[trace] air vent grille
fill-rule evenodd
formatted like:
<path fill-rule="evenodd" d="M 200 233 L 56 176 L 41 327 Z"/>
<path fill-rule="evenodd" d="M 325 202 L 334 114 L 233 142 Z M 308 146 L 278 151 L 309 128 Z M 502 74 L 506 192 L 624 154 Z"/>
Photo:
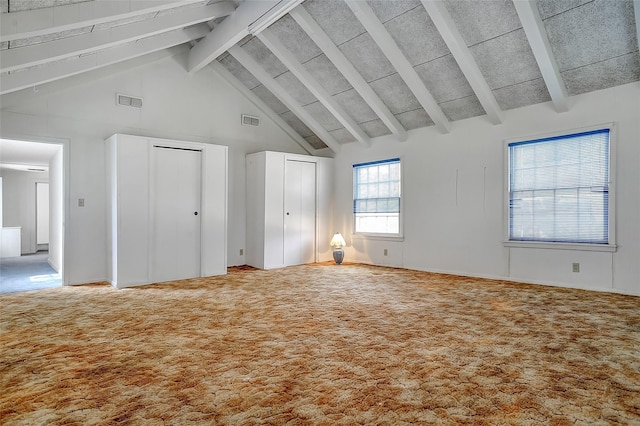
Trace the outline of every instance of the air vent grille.
<path fill-rule="evenodd" d="M 117 104 L 121 106 L 127 106 L 137 108 L 142 108 L 143 99 L 122 94 L 117 94 Z"/>
<path fill-rule="evenodd" d="M 244 125 L 255 126 L 259 126 L 260 124 L 260 118 L 258 117 L 243 114 L 242 117 L 242 124 Z"/>

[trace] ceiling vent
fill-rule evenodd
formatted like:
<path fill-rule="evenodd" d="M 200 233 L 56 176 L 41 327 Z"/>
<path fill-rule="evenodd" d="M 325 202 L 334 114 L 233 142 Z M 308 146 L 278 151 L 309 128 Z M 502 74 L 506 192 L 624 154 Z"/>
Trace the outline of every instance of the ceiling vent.
<path fill-rule="evenodd" d="M 242 125 L 257 126 L 261 125 L 260 124 L 260 119 L 259 117 L 251 116 L 243 114 L 241 117 L 242 117 Z"/>
<path fill-rule="evenodd" d="M 128 106 L 138 108 L 142 108 L 142 104 L 143 100 L 144 99 L 135 97 L 117 93 L 117 105 L 124 106 Z"/>

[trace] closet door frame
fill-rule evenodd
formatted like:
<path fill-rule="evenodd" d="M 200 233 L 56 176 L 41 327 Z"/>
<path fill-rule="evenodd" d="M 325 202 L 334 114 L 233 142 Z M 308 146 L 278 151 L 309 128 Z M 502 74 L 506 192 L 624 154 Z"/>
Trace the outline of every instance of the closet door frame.
<path fill-rule="evenodd" d="M 309 161 L 309 159 L 300 160 L 289 158 L 285 158 L 284 163 L 284 195 L 283 199 L 284 203 L 283 208 L 283 260 L 286 266 L 291 266 L 309 263 L 313 263 L 317 262 L 318 256 L 317 252 L 318 224 L 318 210 L 317 206 L 318 202 L 318 165 L 316 161 Z M 291 239 L 286 237 L 288 234 L 287 223 L 292 221 L 289 215 L 292 206 L 288 203 L 290 195 L 288 188 L 288 183 L 292 181 L 291 177 L 287 173 L 289 169 L 290 163 L 295 163 L 309 165 L 313 165 L 313 233 L 312 249 L 312 258 L 304 259 L 302 253 L 300 253 L 300 258 L 294 262 L 290 262 L 287 254 L 289 249 L 286 244 Z M 300 209 L 296 209 L 293 214 L 301 214 Z M 304 218 L 300 215 L 299 220 L 301 224 Z M 297 249 L 302 250 L 302 246 L 298 245 Z M 299 202 L 302 196 L 296 197 Z M 294 179 L 300 177 L 295 175 Z"/>
<path fill-rule="evenodd" d="M 315 231 L 313 252 L 314 262 L 318 262 L 320 258 L 319 253 L 319 249 L 321 238 L 319 234 L 321 227 L 319 222 L 321 213 L 320 208 L 321 203 L 320 196 L 320 178 L 318 158 L 313 156 L 293 154 L 284 154 L 283 163 L 282 167 L 286 171 L 286 165 L 287 161 L 295 161 L 311 163 L 315 163 Z M 283 219 L 283 225 L 284 223 L 284 216 L 286 213 L 284 203 L 282 207 Z M 286 184 L 283 180 L 283 196 L 284 194 L 284 189 Z M 331 234 L 327 238 L 327 242 L 331 239 Z M 284 245 L 283 247 L 283 262 L 284 260 Z M 286 172 L 284 174 L 286 180 Z M 283 238 L 284 236 L 284 228 L 283 230 Z"/>
<path fill-rule="evenodd" d="M 149 203 L 150 212 L 149 219 L 149 277 L 151 282 L 159 282 L 189 278 L 202 277 L 203 250 L 202 237 L 202 221 L 203 215 L 202 209 L 204 193 L 202 189 L 205 180 L 203 170 L 204 165 L 202 148 L 193 149 L 173 146 L 171 144 L 153 143 L 150 150 Z M 189 276 L 179 274 L 175 277 L 169 277 L 164 274 L 158 275 L 158 269 L 157 248 L 159 244 L 158 230 L 162 228 L 159 223 L 159 217 L 157 208 L 159 183 L 157 177 L 163 173 L 158 167 L 160 155 L 171 153 L 197 153 L 198 157 L 192 161 L 188 168 L 194 170 L 199 165 L 198 176 L 193 176 L 193 182 L 197 181 L 199 191 L 192 191 L 193 196 L 197 198 L 196 205 L 191 206 L 188 213 L 183 214 L 194 214 L 195 218 L 188 217 L 190 221 L 194 218 L 197 222 L 197 229 L 193 229 L 197 235 L 197 244 L 194 239 L 190 250 L 197 249 L 197 253 L 193 253 L 197 260 L 197 265 L 192 264 L 192 271 Z M 186 264 L 191 256 L 182 259 Z M 173 210 L 174 202 L 169 206 L 169 210 Z M 198 274 L 193 277 L 192 273 Z M 175 158 L 170 161 L 179 160 Z"/>
<path fill-rule="evenodd" d="M 228 201 L 227 178 L 227 147 L 194 142 L 149 138 L 149 178 L 150 186 L 153 185 L 152 180 L 155 173 L 155 165 L 151 158 L 153 146 L 201 151 L 201 166 L 200 209 L 199 213 L 201 217 L 200 230 L 200 277 L 215 275 L 226 274 L 227 254 L 227 205 Z M 220 214 L 224 215 L 224 235 L 220 236 L 224 239 L 223 263 L 218 268 L 211 266 L 208 260 L 216 250 L 207 241 L 212 233 L 217 232 L 211 222 Z M 153 191 L 150 187 L 149 194 L 149 210 L 148 217 L 150 218 L 148 227 L 149 247 L 153 244 L 154 213 L 150 210 L 154 204 Z M 224 199 L 214 200 L 215 196 L 210 195 L 218 188 L 212 188 L 219 186 L 214 183 L 224 178 Z M 153 277 L 152 264 L 152 250 L 148 251 L 148 276 Z M 224 212 L 213 212 L 211 206 L 216 203 L 224 206 Z M 223 164 L 216 164 L 216 161 L 221 163 L 220 152 L 224 148 L 224 166 L 218 167 Z"/>

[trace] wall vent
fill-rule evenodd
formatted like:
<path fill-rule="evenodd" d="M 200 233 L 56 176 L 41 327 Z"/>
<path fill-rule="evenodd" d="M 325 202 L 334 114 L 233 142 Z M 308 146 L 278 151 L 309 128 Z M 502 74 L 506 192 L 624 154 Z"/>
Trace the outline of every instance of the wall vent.
<path fill-rule="evenodd" d="M 124 106 L 128 106 L 138 108 L 142 108 L 143 99 L 141 98 L 134 97 L 118 93 L 116 97 L 117 99 L 117 105 Z"/>
<path fill-rule="evenodd" d="M 258 117 L 243 114 L 241 117 L 242 117 L 242 125 L 259 126 L 260 124 L 260 118 Z"/>

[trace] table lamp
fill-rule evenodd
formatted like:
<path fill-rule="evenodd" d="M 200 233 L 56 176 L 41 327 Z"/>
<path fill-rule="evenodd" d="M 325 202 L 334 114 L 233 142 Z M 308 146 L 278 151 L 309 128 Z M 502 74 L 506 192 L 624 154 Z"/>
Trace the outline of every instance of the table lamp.
<path fill-rule="evenodd" d="M 333 253 L 333 257 L 336 263 L 336 264 L 340 265 L 344 258 L 344 250 L 341 248 L 346 245 L 346 243 L 342 235 L 337 231 L 333 236 L 331 240 L 330 245 L 334 248 Z"/>

